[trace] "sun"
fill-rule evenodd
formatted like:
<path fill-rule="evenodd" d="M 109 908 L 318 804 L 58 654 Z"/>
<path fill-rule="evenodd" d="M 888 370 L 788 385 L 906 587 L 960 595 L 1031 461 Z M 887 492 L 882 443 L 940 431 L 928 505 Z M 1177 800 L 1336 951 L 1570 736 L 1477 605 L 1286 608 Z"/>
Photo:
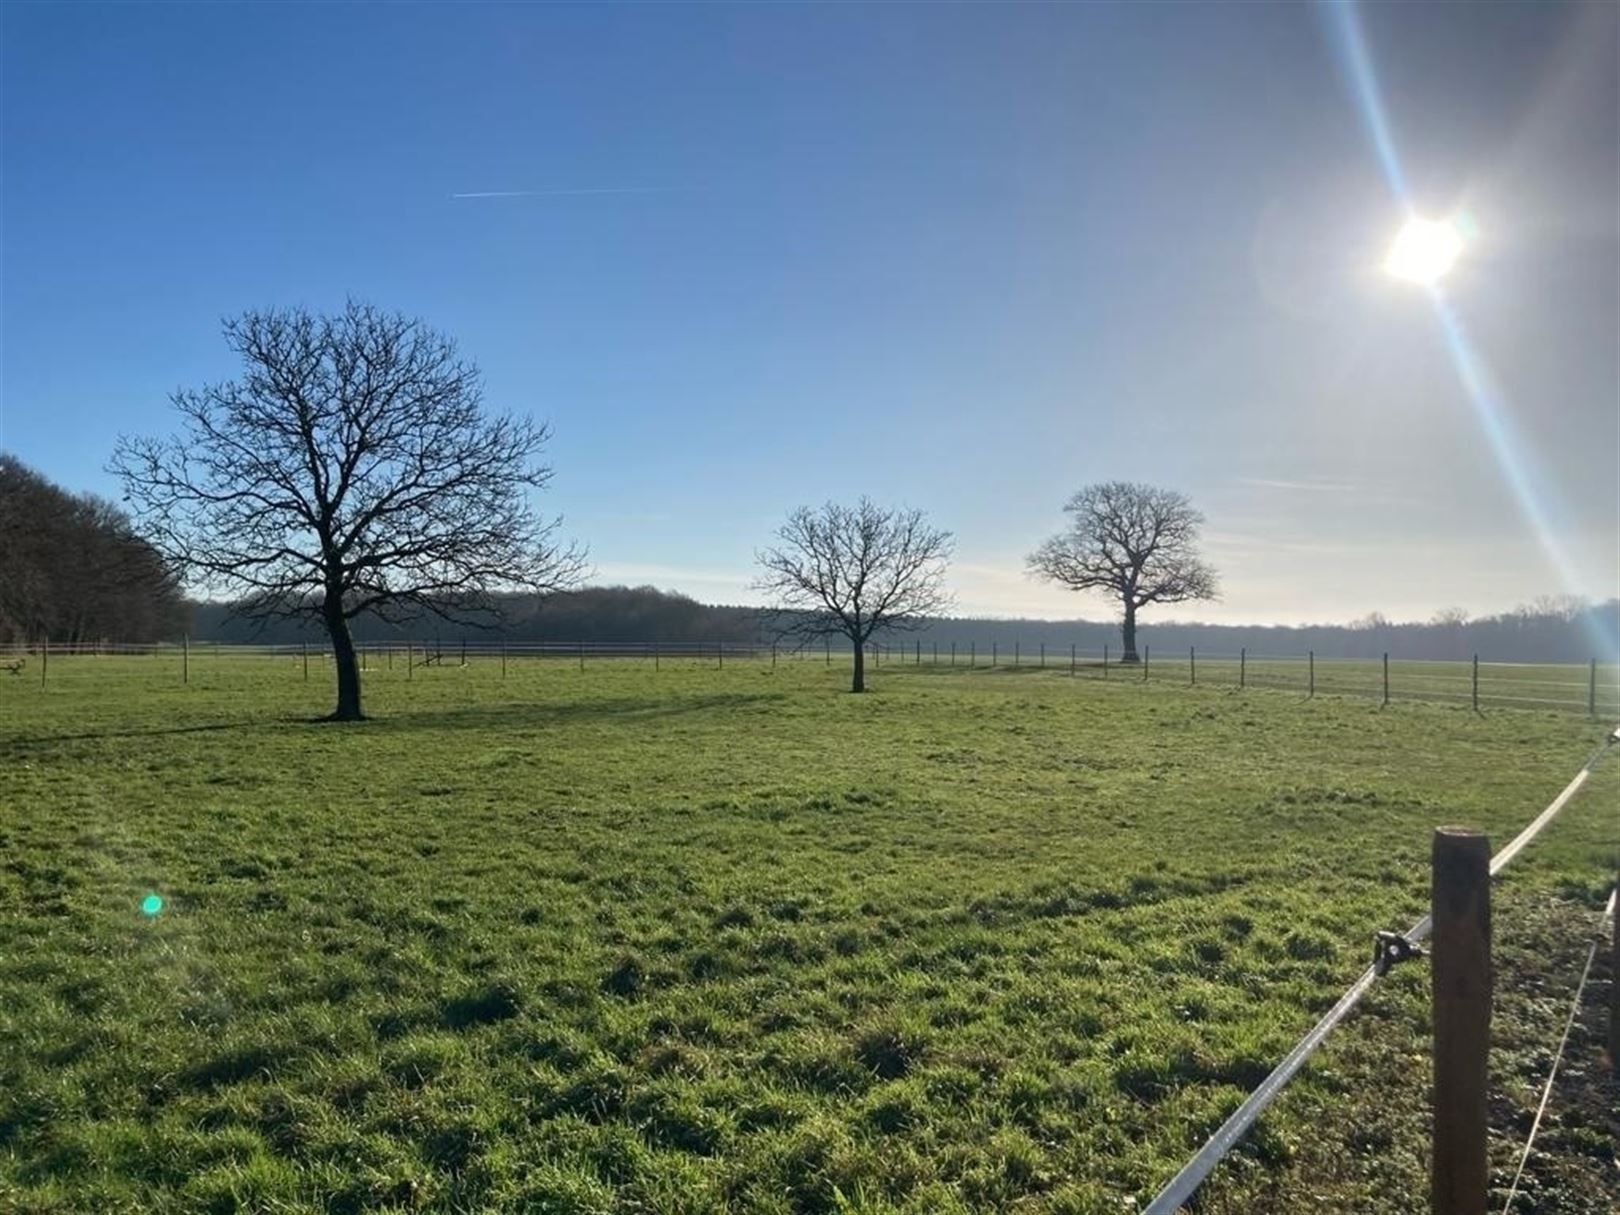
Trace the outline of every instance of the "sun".
<path fill-rule="evenodd" d="M 1386 272 L 1397 278 L 1426 285 L 1435 283 L 1452 268 L 1463 247 L 1463 236 L 1451 220 L 1434 221 L 1413 217 L 1403 227 L 1397 236 L 1384 262 Z"/>

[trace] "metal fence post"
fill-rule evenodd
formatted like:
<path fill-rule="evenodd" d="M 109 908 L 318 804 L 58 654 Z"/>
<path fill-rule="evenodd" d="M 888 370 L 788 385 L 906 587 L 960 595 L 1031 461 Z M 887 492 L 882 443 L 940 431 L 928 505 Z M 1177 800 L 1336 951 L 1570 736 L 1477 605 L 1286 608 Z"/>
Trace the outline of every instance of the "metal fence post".
<path fill-rule="evenodd" d="M 1240 649 L 1240 689 L 1246 688 L 1246 646 Z"/>
<path fill-rule="evenodd" d="M 1108 678 L 1109 662 L 1109 644 L 1105 643 L 1103 650 L 1103 656 L 1102 667 L 1104 679 Z"/>
<path fill-rule="evenodd" d="M 1596 712 L 1597 660 L 1593 657 L 1589 662 L 1589 685 L 1588 708 L 1589 716 L 1595 718 Z"/>
<path fill-rule="evenodd" d="M 503 637 L 500 648 L 500 670 L 502 679 L 506 679 L 506 658 L 507 656 L 506 643 Z"/>
<path fill-rule="evenodd" d="M 182 680 L 183 684 L 189 684 L 189 634 L 182 634 Z"/>
<path fill-rule="evenodd" d="M 1472 707 L 1474 712 L 1478 713 L 1479 707 L 1479 657 L 1477 653 L 1472 657 L 1472 684 L 1471 688 L 1472 698 Z"/>
<path fill-rule="evenodd" d="M 1383 704 L 1387 705 L 1390 699 L 1389 688 L 1389 656 L 1387 651 L 1383 653 L 1382 663 L 1383 679 Z"/>
<path fill-rule="evenodd" d="M 1308 652 L 1308 698 L 1314 698 L 1314 650 Z"/>
<path fill-rule="evenodd" d="M 1196 685 L 1196 666 L 1195 647 L 1189 645 L 1189 659 L 1190 681 L 1191 685 Z"/>
<path fill-rule="evenodd" d="M 976 640 L 970 642 L 970 668 L 976 667 Z"/>
<path fill-rule="evenodd" d="M 308 658 L 308 644 L 307 639 L 301 642 L 303 674 L 303 679 L 307 682 L 309 677 Z"/>
<path fill-rule="evenodd" d="M 1072 678 L 1076 673 L 1076 647 L 1075 643 L 1071 643 L 1071 653 L 1070 674 Z"/>
<path fill-rule="evenodd" d="M 1040 652 L 1039 665 L 1043 670 L 1045 667 L 1045 644 L 1043 641 L 1040 645 Z"/>
<path fill-rule="evenodd" d="M 48 668 L 49 642 L 48 634 L 42 639 L 41 650 L 41 688 L 45 687 Z"/>
<path fill-rule="evenodd" d="M 1144 682 L 1148 680 L 1150 647 L 1144 644 L 1142 657 L 1143 677 Z"/>
<path fill-rule="evenodd" d="M 998 642 L 993 640 L 992 647 L 992 660 L 990 665 L 993 669 L 997 665 L 998 653 Z"/>
<path fill-rule="evenodd" d="M 1432 986 L 1434 1139 L 1432 1153 L 1432 1210 L 1435 1215 L 1484 1215 L 1488 1189 L 1487 1128 L 1487 1068 L 1492 1000 L 1489 847 L 1485 834 L 1469 828 L 1441 827 L 1433 836 L 1431 910 L 1433 926 L 1431 977 Z"/>

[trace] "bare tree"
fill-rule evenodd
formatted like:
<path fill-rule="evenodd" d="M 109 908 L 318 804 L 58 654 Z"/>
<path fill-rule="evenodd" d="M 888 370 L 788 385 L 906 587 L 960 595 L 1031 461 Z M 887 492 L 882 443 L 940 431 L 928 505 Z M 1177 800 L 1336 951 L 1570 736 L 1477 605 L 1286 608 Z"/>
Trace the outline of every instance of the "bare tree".
<path fill-rule="evenodd" d="M 206 593 L 224 593 L 247 615 L 315 618 L 330 635 L 339 687 L 333 720 L 362 718 L 360 675 L 348 621 L 367 611 L 391 620 L 426 612 L 458 620 L 488 619 L 495 592 L 552 590 L 577 579 L 582 554 L 555 541 L 557 522 L 536 515 L 528 496 L 548 483 L 552 470 L 537 461 L 549 431 L 527 418 L 484 413 L 480 373 L 449 340 L 421 322 L 352 301 L 336 316 L 294 309 L 246 313 L 224 325 L 225 342 L 246 364 L 242 379 L 174 394 L 184 433 L 167 439 L 121 438 L 111 464 L 146 535 Z"/>
<path fill-rule="evenodd" d="M 1122 606 L 1123 663 L 1137 663 L 1136 620 L 1138 610 L 1149 605 L 1216 598 L 1217 573 L 1197 556 L 1196 545 L 1203 517 L 1183 494 L 1142 484 L 1115 481 L 1088 486 L 1073 496 L 1063 509 L 1072 517 L 1069 529 L 1049 539 L 1027 559 L 1030 572 L 1078 591 L 1100 590 L 1119 600 Z"/>
<path fill-rule="evenodd" d="M 852 508 L 830 502 L 819 508 L 801 507 L 793 511 L 777 534 L 778 544 L 756 554 L 764 572 L 755 585 L 773 597 L 781 632 L 805 639 L 836 634 L 849 638 L 854 651 L 853 692 L 865 691 L 864 647 L 877 631 L 914 629 L 948 608 L 951 600 L 944 588 L 944 571 L 953 545 L 950 533 L 930 527 L 922 511 L 882 508 L 864 497 Z"/>

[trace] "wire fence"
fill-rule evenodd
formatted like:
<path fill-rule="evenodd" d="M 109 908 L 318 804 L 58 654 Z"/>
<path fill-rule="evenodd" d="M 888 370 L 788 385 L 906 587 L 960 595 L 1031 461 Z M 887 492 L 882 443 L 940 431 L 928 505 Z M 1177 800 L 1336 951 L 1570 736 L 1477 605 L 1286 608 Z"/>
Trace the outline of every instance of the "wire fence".
<path fill-rule="evenodd" d="M 1061 675 L 1073 678 L 1280 690 L 1305 695 L 1448 703 L 1480 710 L 1493 707 L 1557 710 L 1606 717 L 1620 714 L 1620 666 L 1610 663 L 1497 663 L 1477 655 L 1467 662 L 1402 658 L 1326 658 L 1315 655 L 1183 650 L 1168 653 L 1145 646 L 1136 661 L 1125 662 L 1110 646 L 1095 651 L 1069 647 L 924 642 L 868 644 L 865 655 L 870 670 Z M 797 645 L 757 641 L 503 641 L 487 636 L 355 642 L 362 671 L 414 677 L 419 670 L 476 665 L 499 666 L 503 674 L 540 663 L 640 662 L 655 669 L 746 664 L 818 663 L 826 667 L 850 665 L 853 653 L 847 642 L 826 640 Z M 202 673 L 216 678 L 259 668 L 286 671 L 291 666 L 307 678 L 332 656 L 324 643 L 241 644 L 187 641 L 160 644 L 38 643 L 0 649 L 0 687 L 17 679 L 47 685 L 88 669 L 163 672 L 185 682 Z M 113 659 L 146 659 L 142 663 L 114 664 Z"/>
<path fill-rule="evenodd" d="M 1423 955 L 1419 944 L 1430 937 L 1443 904 L 1454 914 L 1456 890 L 1441 893 L 1442 864 L 1436 851 L 1434 909 L 1404 933 L 1375 933 L 1374 960 L 1332 1006 L 1143 1209 L 1143 1215 L 1175 1215 L 1327 1039 L 1395 963 Z M 1455 1194 L 1442 1199 L 1442 1179 L 1476 1171 L 1481 1188 L 1484 1180 L 1485 1126 L 1484 1091 L 1472 1094 L 1475 1111 L 1446 1108 L 1438 1077 L 1448 1061 L 1485 1077 L 1488 1032 L 1467 1044 L 1445 1039 L 1451 1019 L 1437 1007 L 1447 995 L 1438 976 L 1434 981 L 1435 1003 L 1436 1122 L 1434 1164 L 1436 1212 L 1484 1209 L 1482 1187 L 1477 1202 L 1454 1203 Z M 1488 883 L 1520 854 L 1579 792 L 1596 766 L 1620 740 L 1620 727 L 1616 727 L 1548 806 L 1485 864 L 1482 857 L 1476 878 L 1488 901 Z M 1490 923 L 1487 901 L 1482 923 L 1484 958 L 1474 960 L 1483 973 L 1462 992 L 1452 991 L 1448 996 L 1466 1007 L 1478 1005 L 1478 990 L 1487 992 L 1484 1023 L 1488 1028 Z M 1574 998 L 1574 1005 L 1524 1150 L 1527 1159 L 1580 1001 L 1596 948 L 1594 943 Z M 1441 1125 L 1471 1114 L 1477 1125 L 1466 1130 L 1461 1144 L 1444 1133 Z M 1614 1018 L 1620 1017 L 1620 1005 L 1611 998 L 1611 1041 L 1619 1040 Z M 1604 918 L 1613 915 L 1619 888 L 1610 897 Z M 1522 1158 L 1512 1186 L 1516 1189 L 1525 1164 Z M 1459 1157 L 1477 1156 L 1473 1170 Z M 1440 829 L 1436 835 L 1448 834 L 1456 829 Z M 1619 935 L 1614 945 L 1620 957 Z"/>

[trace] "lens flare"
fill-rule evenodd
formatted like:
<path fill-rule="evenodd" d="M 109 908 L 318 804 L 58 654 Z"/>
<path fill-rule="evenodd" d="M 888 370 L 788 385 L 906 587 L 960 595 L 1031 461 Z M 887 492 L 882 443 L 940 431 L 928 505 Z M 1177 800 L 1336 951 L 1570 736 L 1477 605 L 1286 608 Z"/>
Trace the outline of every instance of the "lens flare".
<path fill-rule="evenodd" d="M 163 911 L 165 904 L 164 900 L 158 893 L 148 893 L 142 900 L 140 906 L 141 913 L 150 918 L 156 917 Z"/>

